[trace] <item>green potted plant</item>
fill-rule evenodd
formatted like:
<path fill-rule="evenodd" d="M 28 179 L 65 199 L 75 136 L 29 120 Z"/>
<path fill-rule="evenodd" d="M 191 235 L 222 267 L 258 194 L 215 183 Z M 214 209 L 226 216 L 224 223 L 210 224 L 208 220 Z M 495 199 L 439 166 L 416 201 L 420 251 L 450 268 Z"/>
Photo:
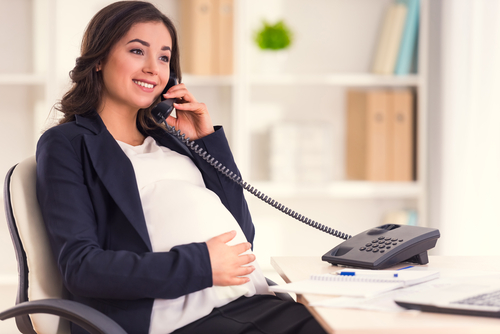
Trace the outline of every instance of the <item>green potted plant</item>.
<path fill-rule="evenodd" d="M 281 70 L 288 55 L 288 50 L 293 41 L 293 33 L 285 23 L 283 19 L 273 24 L 263 19 L 262 25 L 256 32 L 254 36 L 254 40 L 263 57 L 259 65 L 263 72 L 278 72 Z"/>

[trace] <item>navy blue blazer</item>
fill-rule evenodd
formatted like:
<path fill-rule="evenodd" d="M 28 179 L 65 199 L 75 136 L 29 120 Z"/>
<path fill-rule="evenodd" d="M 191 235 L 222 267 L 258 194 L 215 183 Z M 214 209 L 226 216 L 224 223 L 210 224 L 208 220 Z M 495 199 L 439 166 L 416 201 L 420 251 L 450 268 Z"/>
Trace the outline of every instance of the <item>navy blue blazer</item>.
<path fill-rule="evenodd" d="M 206 243 L 195 243 L 176 246 L 168 252 L 153 252 L 148 234 L 132 164 L 107 129 L 96 112 L 94 117 L 77 116 L 75 121 L 53 127 L 45 132 L 39 140 L 37 148 L 37 196 L 55 258 L 71 298 L 95 308 L 111 317 L 129 333 L 148 333 L 154 298 L 172 299 L 212 286 L 212 276 L 209 256 Z M 151 135 L 159 144 L 190 157 L 201 172 L 207 188 L 215 192 L 240 225 L 249 242 L 253 242 L 254 230 L 242 188 L 218 173 L 198 156 L 194 156 L 180 141 L 158 129 L 144 135 Z M 222 128 L 218 127 L 214 133 L 195 142 L 233 171 L 238 172 Z M 176 194 L 165 194 L 165 201 Z M 73 333 L 80 333 L 81 329 L 75 327 Z M 191 200 L 186 197 L 186 210 Z"/>

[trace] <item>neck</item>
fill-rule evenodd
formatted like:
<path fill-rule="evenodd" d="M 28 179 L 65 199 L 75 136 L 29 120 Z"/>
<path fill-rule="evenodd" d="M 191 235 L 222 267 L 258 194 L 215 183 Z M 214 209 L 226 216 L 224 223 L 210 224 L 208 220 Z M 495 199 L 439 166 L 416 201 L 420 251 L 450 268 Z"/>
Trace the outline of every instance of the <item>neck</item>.
<path fill-rule="evenodd" d="M 107 129 L 115 139 L 126 143 L 135 146 L 140 145 L 144 142 L 144 137 L 137 127 L 136 122 L 137 115 L 138 111 L 132 112 L 125 112 L 118 110 L 104 109 L 99 113 Z"/>

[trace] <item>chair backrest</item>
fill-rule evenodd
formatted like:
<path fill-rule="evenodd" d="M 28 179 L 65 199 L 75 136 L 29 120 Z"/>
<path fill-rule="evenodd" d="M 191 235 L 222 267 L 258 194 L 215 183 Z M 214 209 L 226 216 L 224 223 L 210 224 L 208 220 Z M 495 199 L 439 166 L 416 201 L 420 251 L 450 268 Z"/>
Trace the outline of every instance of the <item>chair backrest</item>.
<path fill-rule="evenodd" d="M 36 195 L 36 161 L 34 155 L 11 168 L 6 177 L 4 189 L 4 197 L 7 220 L 14 245 L 18 262 L 19 280 L 17 303 L 28 301 L 51 298 L 66 298 L 66 291 L 63 285 L 61 276 L 54 259 L 50 246 Z M 33 314 L 29 316 L 23 316 L 16 318 L 17 326 L 22 333 L 55 334 L 70 333 L 69 321 L 54 315 L 42 314 Z"/>

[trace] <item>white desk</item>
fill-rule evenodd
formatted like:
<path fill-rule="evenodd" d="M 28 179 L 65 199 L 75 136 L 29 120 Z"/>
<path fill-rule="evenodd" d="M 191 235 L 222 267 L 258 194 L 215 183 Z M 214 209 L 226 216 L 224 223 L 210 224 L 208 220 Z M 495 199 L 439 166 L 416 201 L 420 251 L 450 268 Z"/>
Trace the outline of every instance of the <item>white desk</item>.
<path fill-rule="evenodd" d="M 384 333 L 411 334 L 415 333 L 424 334 L 436 333 L 471 334 L 479 334 L 500 333 L 500 319 L 492 318 L 454 315 L 420 312 L 383 312 L 349 309 L 340 309 L 320 307 L 311 307 L 308 303 L 327 298 L 332 298 L 331 296 L 305 295 L 298 295 L 298 301 L 304 304 L 329 333 L 342 334 L 369 333 L 380 334 Z M 320 256 L 316 257 L 273 257 L 270 262 L 286 283 L 308 279 L 311 274 L 318 274 L 332 272 L 338 270 L 339 268 L 321 260 Z M 430 256 L 428 267 L 437 270 L 463 270 L 484 268 L 490 271 L 500 272 L 500 257 L 438 257 Z"/>

